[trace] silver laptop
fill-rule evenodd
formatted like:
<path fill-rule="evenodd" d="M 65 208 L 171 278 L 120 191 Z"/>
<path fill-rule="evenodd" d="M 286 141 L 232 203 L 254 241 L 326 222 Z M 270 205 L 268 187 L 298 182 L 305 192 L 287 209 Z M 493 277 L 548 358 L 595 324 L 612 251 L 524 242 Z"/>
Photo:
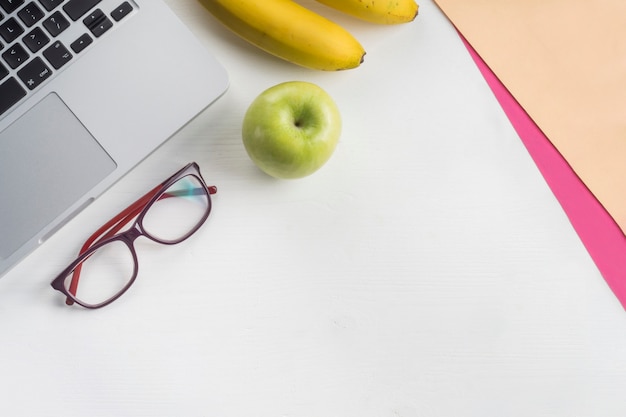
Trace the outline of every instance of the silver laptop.
<path fill-rule="evenodd" d="M 161 0 L 0 0 L 0 277 L 191 119 L 225 92 L 228 82 L 226 72 L 206 49 L 199 43 Z"/>

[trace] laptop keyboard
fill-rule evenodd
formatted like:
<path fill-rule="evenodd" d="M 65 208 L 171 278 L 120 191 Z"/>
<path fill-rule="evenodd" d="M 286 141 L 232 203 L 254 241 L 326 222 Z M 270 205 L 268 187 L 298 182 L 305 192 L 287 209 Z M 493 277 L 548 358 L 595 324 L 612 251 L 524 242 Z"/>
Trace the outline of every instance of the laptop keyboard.
<path fill-rule="evenodd" d="M 74 60 L 96 40 L 133 12 L 134 8 L 130 1 L 118 0 L 113 3 L 107 0 L 0 0 L 0 117 L 16 105 L 30 93 L 38 88 L 56 72 L 64 68 Z"/>

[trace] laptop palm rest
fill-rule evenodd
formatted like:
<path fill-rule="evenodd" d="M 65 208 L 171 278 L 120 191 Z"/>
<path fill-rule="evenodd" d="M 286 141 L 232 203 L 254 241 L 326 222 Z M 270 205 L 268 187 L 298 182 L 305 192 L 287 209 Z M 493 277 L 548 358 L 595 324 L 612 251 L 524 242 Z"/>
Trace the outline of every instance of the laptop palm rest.
<path fill-rule="evenodd" d="M 6 259 L 24 244 L 34 237 L 51 222 L 70 208 L 97 184 L 116 168 L 116 164 L 58 96 L 52 92 L 0 134 L 0 155 L 5 163 L 0 166 L 0 248 L 0 259 Z"/>

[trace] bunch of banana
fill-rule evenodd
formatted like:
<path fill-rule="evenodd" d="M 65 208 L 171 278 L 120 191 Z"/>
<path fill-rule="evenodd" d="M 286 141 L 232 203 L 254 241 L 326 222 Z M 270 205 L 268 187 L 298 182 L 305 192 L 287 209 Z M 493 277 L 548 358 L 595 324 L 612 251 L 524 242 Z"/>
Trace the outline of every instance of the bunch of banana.
<path fill-rule="evenodd" d="M 371 22 L 381 24 L 393 24 L 406 23 L 414 20 L 418 13 L 418 4 L 413 0 L 315 0 L 320 3 L 358 18 Z"/>
<path fill-rule="evenodd" d="M 296 64 L 313 69 L 331 71 L 357 68 L 363 61 L 365 51 L 361 44 L 344 28 L 290 0 L 199 0 L 209 12 L 239 36 L 269 53 Z M 418 12 L 415 0 L 316 0 L 322 3 L 366 20 L 389 24 L 413 20 Z"/>

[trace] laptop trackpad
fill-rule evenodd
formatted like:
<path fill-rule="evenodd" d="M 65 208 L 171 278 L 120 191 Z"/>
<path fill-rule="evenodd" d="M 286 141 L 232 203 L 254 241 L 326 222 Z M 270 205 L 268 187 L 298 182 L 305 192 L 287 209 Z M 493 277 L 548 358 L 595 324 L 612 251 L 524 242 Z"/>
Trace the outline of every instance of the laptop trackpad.
<path fill-rule="evenodd" d="M 50 94 L 0 134 L 0 154 L 3 162 L 0 166 L 0 258 L 6 258 L 38 233 L 52 221 L 80 199 L 116 167 L 115 163 L 56 94 Z"/>

